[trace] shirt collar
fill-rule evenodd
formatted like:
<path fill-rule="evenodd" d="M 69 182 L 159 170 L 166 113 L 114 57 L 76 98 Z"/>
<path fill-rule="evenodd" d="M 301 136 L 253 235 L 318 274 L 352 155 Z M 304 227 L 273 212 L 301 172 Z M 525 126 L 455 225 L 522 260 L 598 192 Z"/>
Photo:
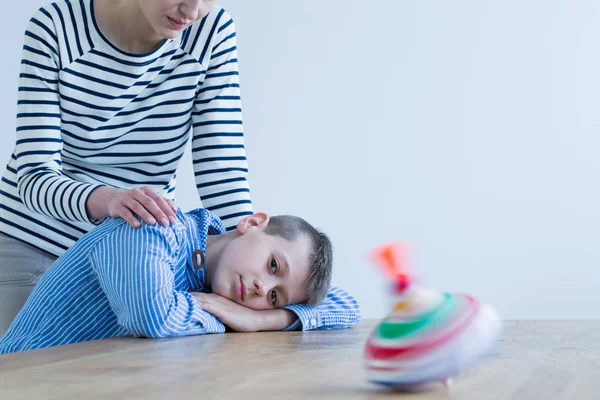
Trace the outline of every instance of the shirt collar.
<path fill-rule="evenodd" d="M 204 273 L 205 267 L 200 270 L 196 270 L 193 264 L 192 254 L 197 250 L 201 250 L 204 254 L 206 260 L 206 243 L 208 235 L 220 235 L 225 233 L 226 231 L 222 222 L 219 218 L 206 209 L 198 208 L 184 213 L 187 221 L 188 248 L 187 263 L 194 271 Z"/>

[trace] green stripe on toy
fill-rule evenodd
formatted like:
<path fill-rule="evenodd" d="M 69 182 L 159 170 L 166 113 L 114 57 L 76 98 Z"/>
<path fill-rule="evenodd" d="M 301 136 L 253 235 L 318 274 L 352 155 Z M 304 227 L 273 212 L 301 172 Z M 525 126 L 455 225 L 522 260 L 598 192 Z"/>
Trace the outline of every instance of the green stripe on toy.
<path fill-rule="evenodd" d="M 378 329 L 378 336 L 384 339 L 397 339 L 411 334 L 425 327 L 432 328 L 442 323 L 450 317 L 455 311 L 459 303 L 454 296 L 446 293 L 444 295 L 444 299 L 438 307 L 432 311 L 424 315 L 417 320 L 407 321 L 394 321 L 386 320 L 382 322 Z"/>

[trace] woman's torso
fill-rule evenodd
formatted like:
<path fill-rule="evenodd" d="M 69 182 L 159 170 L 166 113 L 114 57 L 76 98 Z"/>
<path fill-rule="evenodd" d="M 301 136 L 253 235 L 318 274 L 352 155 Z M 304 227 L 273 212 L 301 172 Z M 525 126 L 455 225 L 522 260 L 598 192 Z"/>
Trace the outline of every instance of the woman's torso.
<path fill-rule="evenodd" d="M 57 54 L 50 53 L 58 70 L 54 80 L 52 71 L 48 70 L 47 56 L 24 50 L 24 57 L 30 65 L 24 67 L 20 79 L 17 129 L 35 135 L 46 127 L 60 123 L 60 161 L 63 175 L 77 181 L 126 188 L 148 185 L 164 196 L 172 198 L 175 185 L 175 172 L 189 136 L 192 110 L 197 92 L 207 72 L 201 61 L 206 55 L 211 33 L 209 28 L 218 11 L 213 10 L 206 18 L 187 29 L 180 38 L 164 41 L 152 52 L 142 55 L 124 53 L 112 45 L 100 32 L 94 20 L 93 3 L 89 1 L 61 1 L 45 7 L 34 16 L 35 22 L 30 24 L 24 41 L 41 39 L 55 49 Z M 17 156 L 40 148 L 44 144 L 34 139 L 29 143 L 20 143 L 19 154 L 13 153 L 0 184 L 0 230 L 58 256 L 95 225 L 89 223 L 59 220 L 29 210 L 20 199 L 17 187 Z M 53 207 L 52 201 L 65 201 L 69 199 L 43 199 L 43 207 Z M 44 79 L 49 91 L 40 90 L 40 78 Z"/>

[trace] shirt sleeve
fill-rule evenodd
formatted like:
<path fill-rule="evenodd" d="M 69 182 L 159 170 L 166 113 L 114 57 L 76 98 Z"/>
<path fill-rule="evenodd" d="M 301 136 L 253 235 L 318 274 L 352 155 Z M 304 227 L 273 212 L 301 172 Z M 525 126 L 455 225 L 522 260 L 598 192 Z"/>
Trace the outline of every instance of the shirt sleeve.
<path fill-rule="evenodd" d="M 325 299 L 319 306 L 297 305 L 286 306 L 283 308 L 294 312 L 299 318 L 284 330 L 287 331 L 293 330 L 336 329 L 347 328 L 359 322 L 361 318 L 360 310 L 357 302 L 353 297 L 341 289 L 331 286 Z"/>
<path fill-rule="evenodd" d="M 207 67 L 205 78 L 198 90 L 192 114 L 192 155 L 197 188 L 204 207 L 219 216 L 228 230 L 232 230 L 240 219 L 252 213 L 249 184 L 247 179 L 248 167 L 244 142 L 244 136 L 239 79 L 236 34 L 233 22 L 228 14 L 221 11 L 214 25 L 214 33 L 206 45 L 209 50 L 203 58 Z"/>
<path fill-rule="evenodd" d="M 110 304 L 118 319 L 118 323 L 139 337 L 159 338 L 225 332 L 225 326 L 211 314 L 202 309 L 191 293 L 175 289 L 173 270 L 178 263 L 179 247 L 177 237 L 172 227 L 152 226 L 145 224 L 135 229 L 125 222 L 97 244 L 91 254 L 91 263 L 101 286 Z"/>
<path fill-rule="evenodd" d="M 49 13 L 41 8 L 28 23 L 25 33 L 19 79 L 17 111 L 16 146 L 13 156 L 17 164 L 17 187 L 20 199 L 30 210 L 58 219 L 71 221 L 92 222 L 87 215 L 86 202 L 91 192 L 101 185 L 88 184 L 70 179 L 62 174 L 62 157 L 61 121 L 58 82 L 58 76 L 60 67 L 59 46 L 55 25 Z"/>

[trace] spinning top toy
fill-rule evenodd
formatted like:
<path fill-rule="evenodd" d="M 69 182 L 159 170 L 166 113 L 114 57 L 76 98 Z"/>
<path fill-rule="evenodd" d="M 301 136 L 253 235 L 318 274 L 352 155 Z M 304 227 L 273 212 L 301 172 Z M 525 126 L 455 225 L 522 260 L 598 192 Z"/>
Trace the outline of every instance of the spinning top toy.
<path fill-rule="evenodd" d="M 501 320 L 494 310 L 487 305 L 468 295 L 446 293 L 422 287 L 416 283 L 408 264 L 408 245 L 404 243 L 385 244 L 374 250 L 370 255 L 384 271 L 391 281 L 391 291 L 395 304 L 390 314 L 377 326 L 368 339 L 364 349 L 363 364 L 368 380 L 375 383 L 408 390 L 415 389 L 437 382 L 444 383 L 448 388 L 452 378 L 462 371 L 472 366 L 483 357 L 491 352 L 502 330 Z"/>

